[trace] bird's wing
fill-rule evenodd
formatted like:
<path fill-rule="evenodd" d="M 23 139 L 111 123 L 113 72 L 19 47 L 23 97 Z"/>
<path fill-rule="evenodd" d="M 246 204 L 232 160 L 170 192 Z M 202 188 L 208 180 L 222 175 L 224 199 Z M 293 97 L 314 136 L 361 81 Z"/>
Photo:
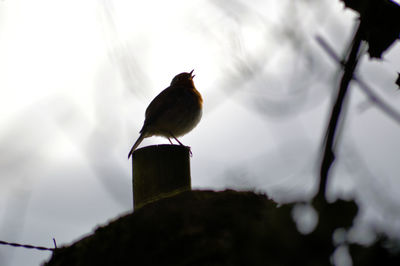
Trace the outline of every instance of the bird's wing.
<path fill-rule="evenodd" d="M 150 125 L 159 119 L 159 117 L 163 115 L 167 110 L 175 105 L 176 105 L 177 99 L 178 101 L 180 97 L 179 95 L 179 91 L 173 88 L 169 87 L 168 87 L 156 96 L 149 105 L 146 110 L 145 115 L 145 121 L 143 127 L 141 131 L 147 126 Z"/>

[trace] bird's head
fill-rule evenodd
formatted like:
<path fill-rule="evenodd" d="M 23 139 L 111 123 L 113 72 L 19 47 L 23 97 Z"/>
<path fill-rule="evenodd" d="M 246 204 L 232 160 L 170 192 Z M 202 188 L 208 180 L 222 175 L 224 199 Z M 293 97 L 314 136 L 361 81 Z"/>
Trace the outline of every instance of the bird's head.
<path fill-rule="evenodd" d="M 188 73 L 189 72 L 184 72 L 177 75 L 172 79 L 170 87 L 171 86 L 192 86 L 194 87 L 193 79 L 195 75 L 192 74 L 194 70 L 193 70 Z"/>

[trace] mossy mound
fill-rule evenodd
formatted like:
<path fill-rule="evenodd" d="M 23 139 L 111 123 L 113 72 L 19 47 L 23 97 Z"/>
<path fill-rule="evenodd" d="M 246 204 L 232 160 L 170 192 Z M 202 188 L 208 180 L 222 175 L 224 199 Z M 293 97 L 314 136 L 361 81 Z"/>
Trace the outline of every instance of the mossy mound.
<path fill-rule="evenodd" d="M 335 248 L 332 242 L 331 234 L 334 227 L 329 225 L 331 218 L 320 219 L 323 223 L 311 234 L 303 235 L 298 232 L 291 216 L 293 204 L 278 207 L 276 203 L 266 197 L 252 192 L 239 192 L 228 190 L 223 192 L 201 191 L 189 191 L 149 204 L 134 212 L 97 229 L 93 234 L 67 247 L 57 249 L 46 266 L 135 265 L 322 265 L 329 265 L 330 257 Z M 348 212 L 353 217 L 357 212 L 357 207 L 353 201 L 330 204 L 324 212 L 329 218 L 327 210 L 331 209 L 335 214 Z M 368 256 L 374 257 L 374 249 L 369 249 Z"/>

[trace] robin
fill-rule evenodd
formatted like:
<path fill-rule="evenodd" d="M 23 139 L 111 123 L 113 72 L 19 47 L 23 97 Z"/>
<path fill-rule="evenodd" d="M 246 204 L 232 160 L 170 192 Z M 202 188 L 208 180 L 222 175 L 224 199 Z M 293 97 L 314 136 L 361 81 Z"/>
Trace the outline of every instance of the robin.
<path fill-rule="evenodd" d="M 177 75 L 173 78 L 169 87 L 165 89 L 158 95 L 154 98 L 147 108 L 145 114 L 145 120 L 138 139 L 132 147 L 128 155 L 128 159 L 143 140 L 145 138 L 153 136 L 163 136 L 167 138 L 172 145 L 171 138 L 175 139 L 180 145 L 184 145 L 176 138 L 184 135 L 192 130 L 200 121 L 202 114 L 202 99 L 201 94 L 197 91 L 193 82 L 194 75 L 192 75 L 193 69 L 190 73 L 184 72 Z"/>

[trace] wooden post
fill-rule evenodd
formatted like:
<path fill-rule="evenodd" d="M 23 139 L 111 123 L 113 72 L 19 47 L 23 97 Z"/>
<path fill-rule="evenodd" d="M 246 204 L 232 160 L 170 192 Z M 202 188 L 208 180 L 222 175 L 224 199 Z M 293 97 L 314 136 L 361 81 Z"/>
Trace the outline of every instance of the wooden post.
<path fill-rule="evenodd" d="M 135 151 L 132 155 L 132 168 L 134 209 L 140 208 L 146 204 L 191 189 L 190 166 L 190 148 L 185 146 L 175 145 L 155 145 L 142 148 Z"/>

